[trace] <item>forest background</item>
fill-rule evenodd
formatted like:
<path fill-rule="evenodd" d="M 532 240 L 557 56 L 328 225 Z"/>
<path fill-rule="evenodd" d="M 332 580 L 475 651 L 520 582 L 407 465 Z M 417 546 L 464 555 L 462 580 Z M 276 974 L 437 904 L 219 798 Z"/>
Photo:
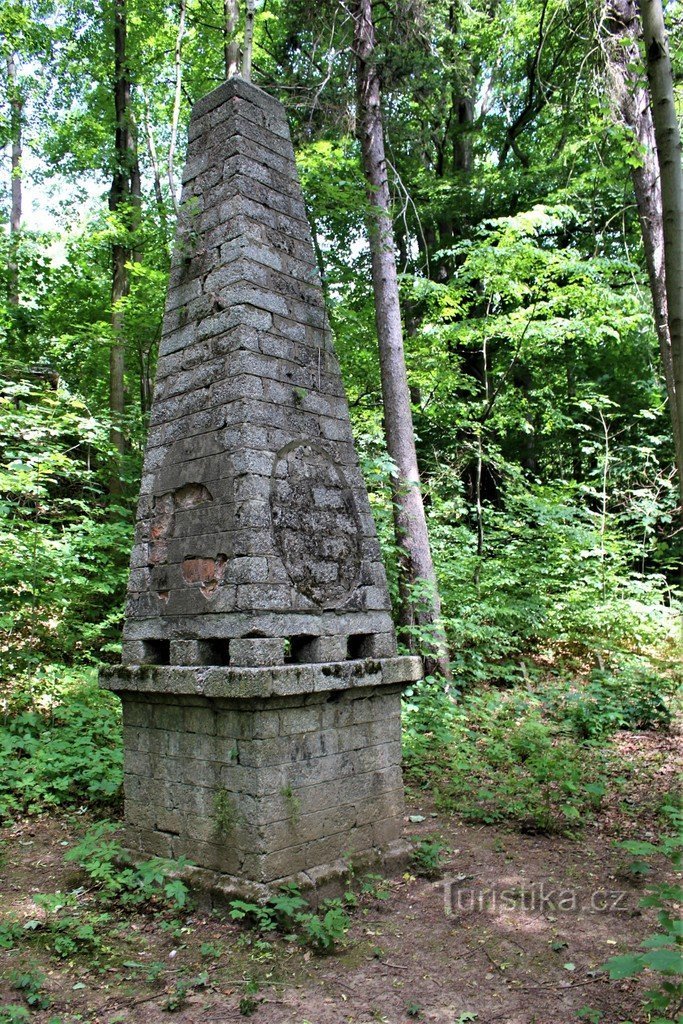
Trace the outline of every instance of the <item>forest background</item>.
<path fill-rule="evenodd" d="M 380 78 L 412 413 L 429 530 L 456 686 L 523 679 L 536 669 L 574 661 L 647 670 L 654 652 L 672 655 L 681 538 L 674 449 L 633 182 L 648 157 L 624 117 L 624 98 L 645 86 L 634 11 L 559 0 L 490 0 L 459 4 L 431 2 L 376 4 L 376 65 Z M 192 102 L 224 79 L 234 33 L 243 31 L 239 7 L 187 0 L 171 5 L 123 0 L 102 4 L 5 1 L 0 9 L 2 96 L 0 139 L 4 146 L 1 316 L 0 655 L 6 677 L 54 663 L 69 665 L 117 659 L 135 501 L 177 208 L 185 130 Z M 343 5 L 265 1 L 254 12 L 253 80 L 281 98 L 288 111 L 357 439 L 397 609 L 401 595 L 400 552 L 392 527 L 391 462 L 386 452 L 366 225 L 368 206 L 358 135 L 352 12 Z M 417 649 L 429 640 L 407 618 L 402 641 Z M 682 13 L 674 2 L 666 10 L 672 40 Z M 675 80 L 680 55 L 672 45 Z"/>
<path fill-rule="evenodd" d="M 662 197 L 649 102 L 646 54 L 635 4 L 558 0 L 374 0 L 375 49 L 359 51 L 359 12 L 370 12 L 368 0 L 306 2 L 210 0 L 0 0 L 0 509 L 0 823 L 12 841 L 46 809 L 45 828 L 65 828 L 89 880 L 64 903 L 47 893 L 48 925 L 0 923 L 0 947 L 14 963 L 45 940 L 44 966 L 71 956 L 102 957 L 110 902 L 158 909 L 168 896 L 173 917 L 185 906 L 185 889 L 156 864 L 119 872 L 113 825 L 99 820 L 83 839 L 87 817 L 119 814 L 123 761 L 119 701 L 96 688 L 96 665 L 118 659 L 136 502 L 180 189 L 190 106 L 239 65 L 238 41 L 253 31 L 252 80 L 282 100 L 287 110 L 359 453 L 381 542 L 402 645 L 427 656 L 428 678 L 406 691 L 403 752 L 409 789 L 460 820 L 577 839 L 587 823 L 596 824 L 601 861 L 611 838 L 642 858 L 669 857 L 677 842 L 656 837 L 682 824 L 667 754 L 680 672 L 681 450 L 673 443 L 682 409 L 670 352 L 681 318 L 666 328 Z M 395 530 L 402 469 L 388 455 L 379 353 L 385 325 L 377 314 L 370 255 L 381 189 L 368 188 L 362 97 L 379 92 L 412 424 L 442 618 L 433 622 L 434 594 L 410 562 L 411 537 Z M 648 1005 L 662 1012 L 681 1005 L 679 923 L 669 909 L 676 894 L 664 881 L 648 906 L 660 908 L 660 930 L 645 952 L 615 958 L 612 978 L 659 970 L 665 980 Z M 671 48 L 670 105 L 681 107 L 683 8 L 674 0 L 664 10 Z M 437 875 L 445 843 L 426 831 L 414 854 L 418 871 Z M 11 984 L 35 1010 L 41 989 L 20 972 Z M 349 928 L 344 914 L 325 938 L 333 949 Z"/>

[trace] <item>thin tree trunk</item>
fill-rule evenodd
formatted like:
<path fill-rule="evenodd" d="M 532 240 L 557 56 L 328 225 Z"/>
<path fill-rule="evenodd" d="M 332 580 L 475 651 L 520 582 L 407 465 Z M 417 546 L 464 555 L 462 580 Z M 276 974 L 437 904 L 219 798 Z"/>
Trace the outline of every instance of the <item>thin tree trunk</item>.
<path fill-rule="evenodd" d="M 17 71 L 15 57 L 12 53 L 7 59 L 8 90 L 10 111 L 11 157 L 11 199 L 10 222 L 10 247 L 8 271 L 8 302 L 16 307 L 19 303 L 19 276 L 17 254 L 18 237 L 21 229 L 22 210 L 22 126 L 23 102 L 17 79 Z"/>
<path fill-rule="evenodd" d="M 223 4 L 224 18 L 224 59 L 226 80 L 232 77 L 238 72 L 239 62 L 239 45 L 235 37 L 239 18 L 239 0 L 224 0 Z"/>
<path fill-rule="evenodd" d="M 144 124 L 146 145 L 153 175 L 153 183 L 155 198 L 165 241 L 168 241 L 167 220 L 166 210 L 161 183 L 161 175 L 153 130 L 150 122 L 148 104 L 145 98 L 144 105 Z"/>
<path fill-rule="evenodd" d="M 643 30 L 655 141 L 660 173 L 665 281 L 669 332 L 671 343 L 679 443 L 683 435 L 683 173 L 680 132 L 675 105 L 673 76 L 661 0 L 638 0 Z M 679 462 L 679 484 L 683 498 L 683 475 Z"/>
<path fill-rule="evenodd" d="M 180 0 L 179 7 L 179 20 L 174 53 L 175 87 L 170 140 L 168 155 L 168 179 L 171 198 L 175 213 L 177 218 L 179 210 L 176 192 L 174 160 L 178 131 L 182 91 L 182 45 L 185 32 L 186 12 L 186 0 Z"/>
<path fill-rule="evenodd" d="M 251 81 L 251 73 L 253 49 L 254 18 L 255 14 L 255 0 L 246 0 L 246 11 L 243 54 L 242 63 L 242 76 L 245 81 Z"/>
<path fill-rule="evenodd" d="M 641 228 L 645 258 L 661 361 L 666 385 L 679 481 L 683 480 L 683 436 L 680 420 L 679 397 L 677 393 L 669 325 L 664 262 L 664 240 L 659 169 L 657 165 L 654 127 L 648 91 L 640 84 L 638 71 L 641 61 L 638 43 L 639 27 L 635 0 L 609 0 L 603 19 L 604 32 L 602 40 L 610 86 L 616 108 L 625 126 L 632 132 L 638 147 L 639 165 L 632 168 L 631 174 Z"/>
<path fill-rule="evenodd" d="M 114 94 L 115 116 L 115 167 L 109 199 L 109 208 L 112 213 L 122 215 L 131 196 L 132 144 L 130 117 L 130 84 L 127 67 L 127 19 L 126 0 L 115 0 L 114 13 Z M 122 301 L 129 293 L 130 282 L 128 269 L 129 249 L 119 237 L 112 245 L 112 344 L 110 352 L 109 381 L 110 388 L 109 403 L 112 422 L 110 438 L 120 455 L 125 452 L 125 439 L 122 423 L 125 406 L 125 340 Z M 119 471 L 111 477 L 110 490 L 113 494 L 121 493 L 122 485 Z"/>
<path fill-rule="evenodd" d="M 396 467 L 396 475 L 393 485 L 394 520 L 398 548 L 404 552 L 401 567 L 411 590 L 418 592 L 409 603 L 404 601 L 400 613 L 402 625 L 423 627 L 433 638 L 431 663 L 448 674 L 448 657 L 440 620 L 440 602 L 429 542 L 420 484 L 405 363 L 397 274 L 382 121 L 380 80 L 374 61 L 374 29 L 371 0 L 354 0 L 353 8 L 360 140 L 364 171 L 369 187 L 370 218 L 369 231 L 387 450 Z"/>

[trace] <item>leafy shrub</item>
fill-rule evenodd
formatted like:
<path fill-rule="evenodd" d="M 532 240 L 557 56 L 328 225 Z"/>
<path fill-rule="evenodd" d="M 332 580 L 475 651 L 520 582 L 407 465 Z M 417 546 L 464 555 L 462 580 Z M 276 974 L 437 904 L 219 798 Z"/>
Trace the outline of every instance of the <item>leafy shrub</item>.
<path fill-rule="evenodd" d="M 635 952 L 610 958 L 602 967 L 614 981 L 632 977 L 646 970 L 660 976 L 658 985 L 645 993 L 645 1011 L 656 1016 L 658 1024 L 673 1024 L 672 1019 L 662 1017 L 663 1012 L 674 1016 L 680 1009 L 683 1002 L 683 922 L 676 910 L 683 901 L 683 891 L 679 885 L 664 883 L 651 887 L 649 894 L 641 900 L 641 906 L 658 908 L 659 931 L 645 939 L 641 944 L 642 952 Z M 680 870 L 682 863 L 683 839 L 683 815 L 678 808 L 669 806 L 664 809 L 671 824 L 676 827 L 676 834 L 662 837 L 658 843 L 627 841 L 618 844 L 620 848 L 640 858 L 660 855 L 666 857 L 676 870 Z"/>
<path fill-rule="evenodd" d="M 101 897 L 109 901 L 116 901 L 125 906 L 138 906 L 145 903 L 153 902 L 181 910 L 186 905 L 188 892 L 185 884 L 175 875 L 190 863 L 184 856 L 175 861 L 158 857 L 135 863 L 114 836 L 120 827 L 113 822 L 101 821 L 91 827 L 78 845 L 66 853 L 65 860 L 77 863 L 96 886 Z"/>
<path fill-rule="evenodd" d="M 631 660 L 612 670 L 594 670 L 586 686 L 569 692 L 564 699 L 562 711 L 578 736 L 585 739 L 602 737 L 620 729 L 637 730 L 669 726 L 672 716 L 672 699 L 676 683 L 662 673 L 658 673 L 641 661 Z"/>
<path fill-rule="evenodd" d="M 115 455 L 109 439 L 109 423 L 94 418 L 84 401 L 60 380 L 53 386 L 54 374 L 37 370 L 32 373 L 6 366 L 0 380 L 0 577 L 0 674 L 8 677 L 49 660 L 71 663 L 93 659 L 93 652 L 118 648 L 132 530 L 131 507 L 108 498 L 107 483 Z"/>
<path fill-rule="evenodd" d="M 39 894 L 34 897 L 36 904 L 46 912 L 44 918 L 30 921 L 24 925 L 24 929 L 35 937 L 41 939 L 56 956 L 64 958 L 99 949 L 101 945 L 100 933 L 102 926 L 109 921 L 110 915 L 95 908 L 80 905 L 77 893 L 65 894 L 58 892 L 51 894 Z"/>
<path fill-rule="evenodd" d="M 188 897 L 187 887 L 176 875 L 188 864 L 184 857 L 175 862 L 156 857 L 140 863 L 133 863 L 114 836 L 119 826 L 103 820 L 91 827 L 81 841 L 65 854 L 65 861 L 78 863 L 92 884 L 66 893 L 61 892 L 37 894 L 32 898 L 44 914 L 21 924 L 15 920 L 7 920 L 0 928 L 0 948 L 12 949 L 24 943 L 39 943 L 60 959 L 97 952 L 103 949 L 103 935 L 111 921 L 113 907 L 126 909 L 152 907 L 157 911 L 179 910 L 186 906 Z"/>
<path fill-rule="evenodd" d="M 27 1024 L 31 1019 L 29 1011 L 23 1006 L 15 1004 L 8 1004 L 0 1007 L 0 1024 Z"/>
<path fill-rule="evenodd" d="M 430 536 L 440 583 L 445 625 L 453 654 L 453 674 L 460 687 L 492 682 L 510 684 L 521 680 L 520 661 L 525 654 L 548 651 L 564 656 L 608 649 L 636 650 L 661 641 L 675 628 L 675 611 L 666 607 L 664 578 L 657 574 L 643 576 L 631 569 L 632 548 L 611 519 L 602 537 L 594 515 L 576 489 L 560 485 L 527 487 L 512 475 L 497 506 L 485 508 L 485 550 L 480 557 L 471 511 L 461 494 L 459 483 L 447 475 L 432 494 L 434 508 L 430 520 Z"/>
<path fill-rule="evenodd" d="M 118 797 L 122 782 L 123 764 L 120 703 L 113 695 L 98 689 L 93 670 L 82 670 L 79 674 L 55 665 L 49 669 L 22 679 L 0 703 L 4 710 L 4 721 L 0 723 L 0 819 L 25 811 L 34 813 L 51 806 L 87 803 L 101 806 L 109 804 Z"/>
<path fill-rule="evenodd" d="M 431 752 L 452 742 L 462 722 L 462 709 L 456 702 L 457 691 L 448 688 L 442 679 L 432 676 L 427 677 L 408 686 L 403 693 L 402 718 L 404 755 L 409 761 L 415 775 L 419 772 L 421 764 L 427 763 Z"/>
<path fill-rule="evenodd" d="M 589 744 L 578 742 L 544 717 L 542 700 L 529 691 L 490 692 L 470 694 L 451 712 L 451 740 L 428 751 L 409 743 L 407 749 L 407 774 L 409 780 L 433 789 L 437 805 L 457 810 L 465 820 L 486 823 L 509 821 L 529 831 L 568 832 L 576 828 L 598 807 L 606 791 L 603 779 L 605 755 Z"/>
<path fill-rule="evenodd" d="M 33 1009 L 48 1009 L 51 1003 L 49 996 L 43 990 L 45 976 L 38 970 L 15 970 L 10 973 L 9 980 L 13 988 L 21 992 L 28 1005 Z"/>
<path fill-rule="evenodd" d="M 441 866 L 443 855 L 447 852 L 447 848 L 440 840 L 422 839 L 413 850 L 411 862 L 418 875 L 430 879 L 438 878 L 441 873 Z"/>
<path fill-rule="evenodd" d="M 329 953 L 342 943 L 350 925 L 350 920 L 340 900 L 328 900 L 323 903 L 319 913 L 312 913 L 296 886 L 286 885 L 264 903 L 260 904 L 237 900 L 230 902 L 230 915 L 233 920 L 239 921 L 262 932 L 276 932 L 298 934 L 302 942 L 320 953 Z"/>

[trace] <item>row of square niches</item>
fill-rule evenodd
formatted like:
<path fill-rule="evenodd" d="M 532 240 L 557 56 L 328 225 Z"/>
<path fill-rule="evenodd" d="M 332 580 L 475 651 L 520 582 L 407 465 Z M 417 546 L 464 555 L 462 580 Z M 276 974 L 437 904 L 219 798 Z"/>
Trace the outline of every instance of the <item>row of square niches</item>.
<path fill-rule="evenodd" d="M 392 656 L 395 652 L 393 637 L 387 634 L 354 634 L 347 636 L 323 636 L 299 635 L 286 638 L 249 637 L 236 639 L 175 640 L 151 639 L 134 644 L 136 651 L 124 660 L 145 664 L 166 665 L 199 665 L 244 667 L 273 666 L 287 664 L 311 664 Z"/>

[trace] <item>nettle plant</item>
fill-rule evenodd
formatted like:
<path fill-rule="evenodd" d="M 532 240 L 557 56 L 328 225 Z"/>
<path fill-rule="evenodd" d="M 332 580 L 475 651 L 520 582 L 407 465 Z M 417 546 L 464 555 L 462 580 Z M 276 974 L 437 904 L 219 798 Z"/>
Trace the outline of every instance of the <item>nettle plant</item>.
<path fill-rule="evenodd" d="M 666 882 L 649 887 L 649 893 L 641 901 L 641 906 L 657 909 L 659 929 L 641 943 L 640 951 L 613 957 L 601 966 L 614 981 L 638 975 L 645 971 L 657 977 L 657 982 L 645 994 L 644 1010 L 653 1015 L 654 1024 L 674 1024 L 683 1006 L 683 922 L 679 913 L 683 897 L 683 890 L 679 884 Z M 638 874 L 649 873 L 649 859 L 663 856 L 677 872 L 683 865 L 683 814 L 678 806 L 666 805 L 662 810 L 670 824 L 676 828 L 675 834 L 662 836 L 658 843 L 629 840 L 617 844 L 619 848 L 637 858 L 630 866 Z"/>
<path fill-rule="evenodd" d="M 4 712 L 0 725 L 0 821 L 24 812 L 37 813 L 51 807 L 84 804 L 101 809 L 118 801 L 123 775 L 120 702 L 111 695 L 98 689 L 94 670 L 73 671 L 57 664 L 15 680 L 11 694 L 0 700 L 0 712 Z"/>
<path fill-rule="evenodd" d="M 343 943 L 351 923 L 344 905 L 355 905 L 355 899 L 346 901 L 331 899 L 324 901 L 318 914 L 312 911 L 296 886 L 286 885 L 275 895 L 262 904 L 235 900 L 230 903 L 230 918 L 263 933 L 279 933 L 295 937 L 319 954 L 331 953 Z"/>

